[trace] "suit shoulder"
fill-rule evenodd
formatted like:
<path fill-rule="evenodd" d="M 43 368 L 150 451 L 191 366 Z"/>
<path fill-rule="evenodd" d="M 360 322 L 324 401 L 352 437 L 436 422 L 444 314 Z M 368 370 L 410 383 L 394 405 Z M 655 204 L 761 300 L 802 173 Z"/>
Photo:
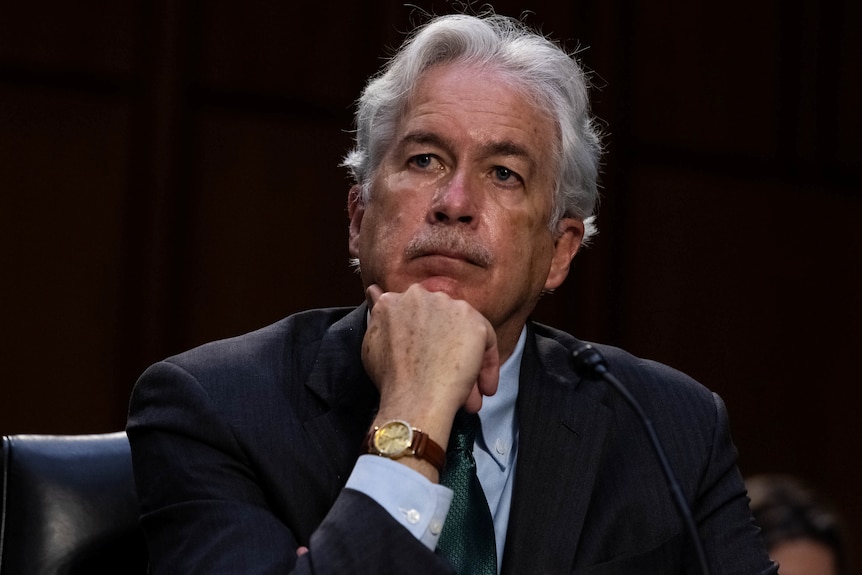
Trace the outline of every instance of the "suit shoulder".
<path fill-rule="evenodd" d="M 636 356 L 620 348 L 608 345 L 580 340 L 565 332 L 542 324 L 532 324 L 539 350 L 553 350 L 556 355 L 565 354 L 565 361 L 569 362 L 571 354 L 578 346 L 588 343 L 597 349 L 606 360 L 609 370 L 626 384 L 635 395 L 649 394 L 654 398 L 670 398 L 674 396 L 688 397 L 712 403 L 714 395 L 708 389 L 686 373 L 660 362 Z"/>
<path fill-rule="evenodd" d="M 283 367 L 286 356 L 298 361 L 314 353 L 327 330 L 356 308 L 318 308 L 297 313 L 262 328 L 237 336 L 207 343 L 163 360 L 175 365 L 199 378 L 211 375 L 233 376 L 253 375 L 247 372 L 271 371 Z"/>

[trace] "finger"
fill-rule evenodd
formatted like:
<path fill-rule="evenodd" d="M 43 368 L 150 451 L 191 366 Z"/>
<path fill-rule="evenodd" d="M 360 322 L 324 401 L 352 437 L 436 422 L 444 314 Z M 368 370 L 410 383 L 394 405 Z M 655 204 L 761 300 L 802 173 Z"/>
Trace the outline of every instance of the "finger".
<path fill-rule="evenodd" d="M 486 330 L 487 334 L 486 344 L 477 380 L 477 386 L 478 390 L 481 394 L 486 396 L 495 394 L 498 388 L 500 364 L 499 351 L 497 345 L 496 332 L 489 323 Z"/>
<path fill-rule="evenodd" d="M 299 557 L 309 552 L 309 551 L 308 547 L 302 546 L 301 546 L 297 548 L 296 553 L 297 557 Z"/>
<path fill-rule="evenodd" d="M 465 411 L 469 413 L 477 413 L 481 409 L 483 401 L 483 394 L 479 390 L 478 385 L 474 385 L 463 406 Z"/>
<path fill-rule="evenodd" d="M 384 292 L 382 288 L 377 284 L 370 284 L 366 290 L 366 299 L 368 303 L 369 309 L 372 309 L 374 305 L 380 297 Z"/>

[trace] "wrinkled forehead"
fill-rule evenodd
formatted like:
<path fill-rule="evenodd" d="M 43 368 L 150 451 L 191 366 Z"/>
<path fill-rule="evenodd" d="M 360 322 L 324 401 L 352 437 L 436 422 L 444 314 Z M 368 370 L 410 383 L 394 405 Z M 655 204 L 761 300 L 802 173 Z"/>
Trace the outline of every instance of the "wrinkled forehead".
<path fill-rule="evenodd" d="M 387 147 L 393 143 L 392 138 L 403 133 L 405 122 L 411 119 L 420 107 L 427 111 L 435 106 L 448 106 L 451 110 L 460 106 L 469 107 L 466 98 L 486 99 L 492 102 L 505 103 L 499 110 L 512 115 L 511 122 L 525 127 L 527 132 L 541 131 L 536 142 L 542 151 L 535 160 L 543 164 L 542 168 L 556 173 L 558 169 L 561 138 L 561 129 L 551 100 L 512 72 L 497 65 L 459 61 L 435 64 L 423 70 L 412 84 L 402 104 L 394 132 L 386 143 Z M 464 91 L 465 86 L 473 91 Z"/>

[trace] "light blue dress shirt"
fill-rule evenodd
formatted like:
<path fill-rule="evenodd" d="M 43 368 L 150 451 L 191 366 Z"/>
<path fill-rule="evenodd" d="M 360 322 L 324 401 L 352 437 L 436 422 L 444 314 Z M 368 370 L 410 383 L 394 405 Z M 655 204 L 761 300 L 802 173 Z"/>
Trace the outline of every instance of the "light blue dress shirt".
<path fill-rule="evenodd" d="M 512 354 L 501 367 L 498 389 L 495 395 L 483 398 L 483 405 L 479 413 L 482 430 L 474 445 L 474 455 L 477 465 L 477 474 L 486 496 L 494 523 L 499 572 L 502 560 L 510 511 L 518 442 L 518 426 L 515 413 L 515 405 L 518 395 L 520 368 L 526 336 L 524 327 Z M 379 504 L 431 550 L 435 549 L 452 497 L 450 489 L 432 482 L 416 471 L 389 459 L 372 455 L 362 455 L 358 460 L 347 482 L 346 487 L 365 493 Z"/>

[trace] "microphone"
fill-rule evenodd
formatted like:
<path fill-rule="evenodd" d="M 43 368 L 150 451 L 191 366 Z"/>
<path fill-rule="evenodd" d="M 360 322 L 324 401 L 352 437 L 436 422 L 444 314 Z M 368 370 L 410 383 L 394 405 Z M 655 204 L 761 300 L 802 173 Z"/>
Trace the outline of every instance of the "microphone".
<path fill-rule="evenodd" d="M 591 344 L 581 343 L 572 353 L 575 371 L 580 378 L 594 380 L 603 380 L 613 387 L 626 401 L 638 415 L 645 428 L 661 466 L 668 483 L 669 489 L 693 543 L 700 566 L 701 574 L 706 575 L 710 573 L 702 543 L 694 521 L 691 510 L 682 492 L 681 488 L 651 421 L 640 405 L 618 378 L 609 371 L 605 358 Z"/>

